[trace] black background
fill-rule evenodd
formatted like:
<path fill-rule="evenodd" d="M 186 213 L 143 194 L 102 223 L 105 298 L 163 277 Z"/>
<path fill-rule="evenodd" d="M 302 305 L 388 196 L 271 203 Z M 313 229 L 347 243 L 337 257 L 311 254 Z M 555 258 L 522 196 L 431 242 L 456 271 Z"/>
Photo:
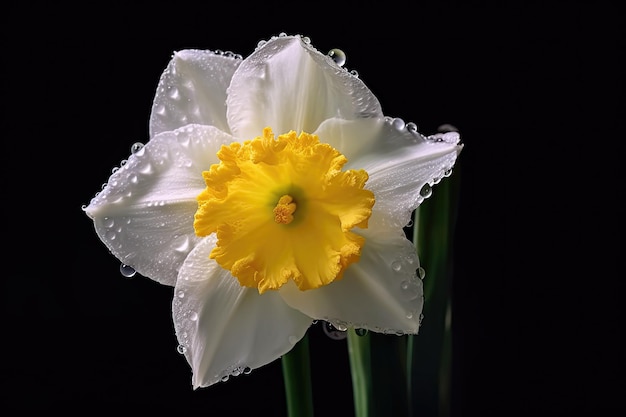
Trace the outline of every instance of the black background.
<path fill-rule="evenodd" d="M 5 231 L 3 291 L 0 411 L 76 411 L 86 414 L 102 409 L 196 411 L 203 414 L 286 416 L 280 361 L 208 389 L 192 391 L 190 369 L 177 352 L 170 311 L 172 290 L 141 277 L 126 279 L 119 274 L 119 264 L 100 242 L 82 209 L 136 142 L 147 141 L 149 111 L 159 77 L 175 50 L 193 48 L 229 50 L 247 56 L 260 40 L 282 33 L 308 35 L 319 51 L 341 48 L 347 53 L 346 68 L 355 69 L 380 101 L 385 114 L 417 123 L 421 133 L 433 133 L 442 122 L 459 127 L 465 144 L 456 171 L 462 185 L 454 248 L 452 413 L 456 416 L 538 414 L 596 415 L 624 410 L 623 321 L 622 218 L 624 134 L 623 17 L 610 3 L 504 2 L 472 4 L 447 1 L 432 4 L 383 2 L 366 5 L 347 2 L 324 5 L 320 3 L 186 4 L 115 6 L 103 3 L 5 6 L 2 38 L 4 138 L 3 193 Z M 316 415 L 352 415 L 352 399 L 345 341 L 330 340 L 318 325 L 310 330 Z"/>

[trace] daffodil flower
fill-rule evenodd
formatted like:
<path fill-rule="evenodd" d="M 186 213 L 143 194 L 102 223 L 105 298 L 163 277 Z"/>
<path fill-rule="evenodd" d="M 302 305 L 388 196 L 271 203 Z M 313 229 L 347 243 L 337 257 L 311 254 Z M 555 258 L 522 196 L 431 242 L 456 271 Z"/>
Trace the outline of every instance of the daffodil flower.
<path fill-rule="evenodd" d="M 414 124 L 383 116 L 380 103 L 357 75 L 348 71 L 329 56 L 316 50 L 305 37 L 280 35 L 260 43 L 247 59 L 233 54 L 198 50 L 176 51 L 159 82 L 150 119 L 150 140 L 111 175 L 106 185 L 84 210 L 93 221 L 98 235 L 113 255 L 142 275 L 174 288 L 172 308 L 175 332 L 183 352 L 192 369 L 192 387 L 204 387 L 270 363 L 290 351 L 315 320 L 324 320 L 341 329 L 351 327 L 392 334 L 417 334 L 424 297 L 415 247 L 406 237 L 403 229 L 424 197 L 421 193 L 450 172 L 462 147 L 457 132 L 424 136 L 416 131 Z"/>

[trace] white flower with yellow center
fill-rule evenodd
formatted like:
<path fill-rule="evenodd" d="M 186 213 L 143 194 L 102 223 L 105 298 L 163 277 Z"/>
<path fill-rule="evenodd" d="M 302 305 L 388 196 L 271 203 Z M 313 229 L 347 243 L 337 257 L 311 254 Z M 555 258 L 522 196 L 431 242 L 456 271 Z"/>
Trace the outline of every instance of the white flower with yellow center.
<path fill-rule="evenodd" d="M 97 234 L 116 258 L 141 274 L 163 284 L 174 286 L 173 317 L 177 339 L 192 369 L 194 388 L 207 386 L 226 378 L 268 364 L 292 349 L 315 320 L 325 320 L 341 328 L 353 327 L 394 334 L 417 334 L 423 301 L 422 283 L 416 273 L 419 264 L 414 245 L 406 238 L 403 229 L 422 200 L 420 190 L 435 183 L 451 170 L 462 147 L 456 132 L 424 137 L 410 124 L 384 117 L 379 103 L 361 80 L 312 47 L 305 37 L 280 35 L 260 44 L 249 57 L 189 49 L 175 53 L 159 82 L 150 120 L 150 140 L 111 175 L 106 185 L 84 210 L 94 222 Z"/>

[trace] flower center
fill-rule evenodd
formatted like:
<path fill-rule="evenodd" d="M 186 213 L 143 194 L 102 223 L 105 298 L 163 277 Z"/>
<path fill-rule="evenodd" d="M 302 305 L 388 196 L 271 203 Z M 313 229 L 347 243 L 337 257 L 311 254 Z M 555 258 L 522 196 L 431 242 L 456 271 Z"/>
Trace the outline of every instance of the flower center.
<path fill-rule="evenodd" d="M 242 286 L 257 288 L 259 293 L 277 289 L 292 279 L 301 290 L 319 288 L 341 278 L 346 268 L 359 259 L 365 239 L 351 230 L 355 227 L 366 228 L 375 200 L 373 193 L 363 188 L 368 178 L 365 170 L 341 170 L 348 159 L 328 144 L 320 142 L 317 136 L 302 132 L 299 136 L 292 131 L 275 138 L 271 128 L 265 128 L 262 136 L 241 143 L 235 142 L 221 148 L 217 155 L 221 161 L 202 173 L 207 187 L 198 195 L 198 209 L 195 215 L 194 228 L 198 237 L 217 233 L 217 244 L 209 256 L 237 278 Z"/>
<path fill-rule="evenodd" d="M 289 195 L 283 195 L 279 200 L 276 206 L 273 210 L 274 215 L 275 215 L 274 219 L 276 223 L 285 224 L 290 224 L 293 220 L 293 214 L 296 209 L 296 205 L 293 201 L 293 198 Z"/>

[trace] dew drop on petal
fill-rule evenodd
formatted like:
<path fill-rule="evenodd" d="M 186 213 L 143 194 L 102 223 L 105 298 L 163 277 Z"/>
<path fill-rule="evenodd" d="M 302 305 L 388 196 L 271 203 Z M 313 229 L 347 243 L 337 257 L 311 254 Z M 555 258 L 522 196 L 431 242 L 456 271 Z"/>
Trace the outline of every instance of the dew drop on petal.
<path fill-rule="evenodd" d="M 124 277 L 129 278 L 133 277 L 136 274 L 136 270 L 132 267 L 128 265 L 122 263 L 121 265 L 120 263 L 120 272 Z"/>
<path fill-rule="evenodd" d="M 187 235 L 183 235 L 173 240 L 173 249 L 178 252 L 186 252 L 189 250 L 190 246 L 190 242 L 189 237 L 185 236 Z"/>
<path fill-rule="evenodd" d="M 368 332 L 368 330 L 363 328 L 359 328 L 355 329 L 356 336 L 365 336 Z"/>
<path fill-rule="evenodd" d="M 198 314 L 195 312 L 191 312 L 189 317 L 191 321 L 196 321 L 198 318 Z"/>
<path fill-rule="evenodd" d="M 409 300 L 412 300 L 418 297 L 419 293 L 419 287 L 416 283 L 406 280 L 405 280 L 401 282 L 401 288 L 403 292 L 404 297 Z"/>
<path fill-rule="evenodd" d="M 186 353 L 187 348 L 184 345 L 180 344 L 177 347 L 177 351 L 179 354 L 183 354 Z"/>
<path fill-rule="evenodd" d="M 332 324 L 328 322 L 324 322 L 323 329 L 325 334 L 329 337 L 334 340 L 342 340 L 346 338 L 347 334 L 345 330 L 341 330 L 337 328 Z"/>
<path fill-rule="evenodd" d="M 180 298 L 184 298 L 185 296 L 185 292 L 181 290 L 179 292 L 178 290 L 177 296 Z"/>
<path fill-rule="evenodd" d="M 161 104 L 162 105 L 157 106 L 155 112 L 161 116 L 164 116 L 166 112 L 166 110 L 165 106 Z"/>
<path fill-rule="evenodd" d="M 346 56 L 344 52 L 340 49 L 336 48 L 329 50 L 328 55 L 337 65 L 341 67 L 345 65 L 346 61 Z"/>
<path fill-rule="evenodd" d="M 227 382 L 229 379 L 229 375 L 225 375 L 221 377 L 221 381 L 223 382 Z"/>
<path fill-rule="evenodd" d="M 134 154 L 135 154 L 141 150 L 144 146 L 144 144 L 140 142 L 135 142 L 131 147 L 131 153 Z"/>
<path fill-rule="evenodd" d="M 424 268 L 420 267 L 418 268 L 417 269 L 417 274 L 418 278 L 423 279 L 424 279 L 426 274 Z"/>
<path fill-rule="evenodd" d="M 405 123 L 403 119 L 399 118 L 394 118 L 392 122 L 392 125 L 395 129 L 399 130 L 403 130 L 405 127 Z"/>
<path fill-rule="evenodd" d="M 431 196 L 432 194 L 432 187 L 430 186 L 431 185 L 427 183 L 421 188 L 420 193 L 420 194 L 423 198 L 427 198 Z"/>
<path fill-rule="evenodd" d="M 179 100 L 181 97 L 179 91 L 176 87 L 172 87 L 169 91 L 168 93 L 169 97 L 175 100 Z"/>
<path fill-rule="evenodd" d="M 252 369 L 250 367 L 246 366 L 243 370 L 243 374 L 248 375 L 252 372 Z"/>
<path fill-rule="evenodd" d="M 394 260 L 391 264 L 392 269 L 397 272 L 401 270 L 402 268 L 402 263 L 398 260 Z"/>

